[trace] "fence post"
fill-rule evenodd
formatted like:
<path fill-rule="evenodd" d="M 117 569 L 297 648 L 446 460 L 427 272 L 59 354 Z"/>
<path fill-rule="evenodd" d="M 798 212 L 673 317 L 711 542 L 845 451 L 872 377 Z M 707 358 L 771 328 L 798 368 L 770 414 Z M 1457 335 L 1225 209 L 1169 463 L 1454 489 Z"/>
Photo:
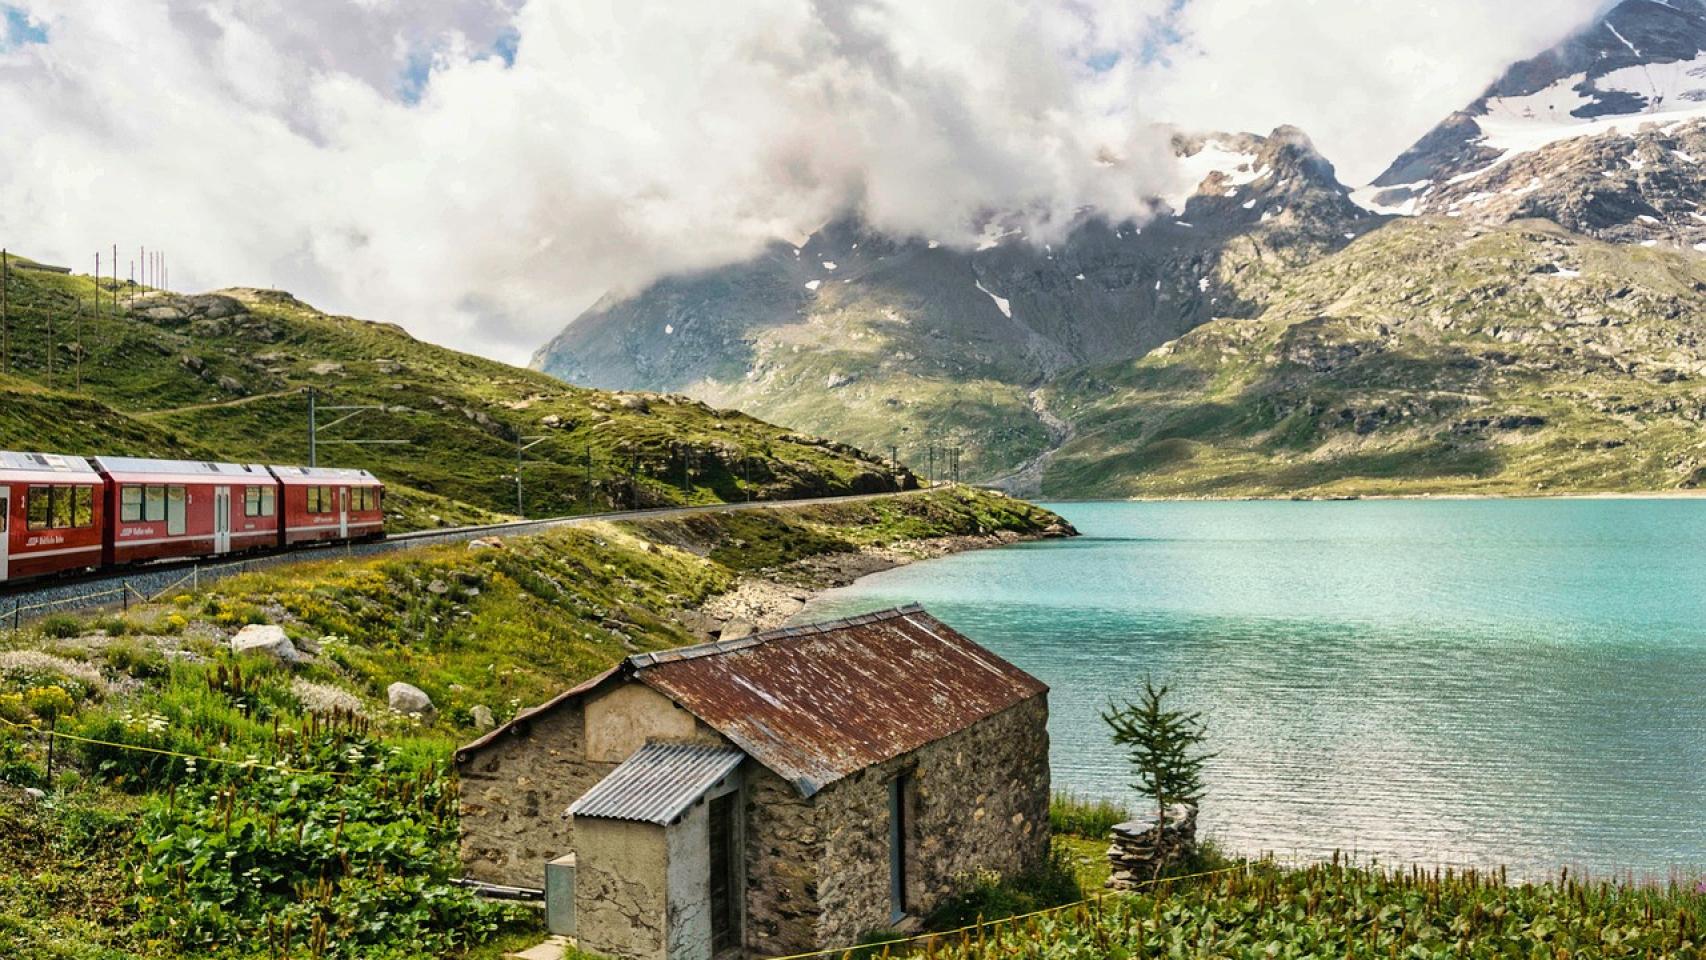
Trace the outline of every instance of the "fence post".
<path fill-rule="evenodd" d="M 121 592 L 122 602 L 122 612 L 128 613 L 130 594 L 130 587 L 128 579 L 122 582 Z"/>
<path fill-rule="evenodd" d="M 12 628 L 15 632 L 19 628 L 21 620 L 21 598 L 15 598 L 14 603 L 14 609 L 12 617 Z"/>

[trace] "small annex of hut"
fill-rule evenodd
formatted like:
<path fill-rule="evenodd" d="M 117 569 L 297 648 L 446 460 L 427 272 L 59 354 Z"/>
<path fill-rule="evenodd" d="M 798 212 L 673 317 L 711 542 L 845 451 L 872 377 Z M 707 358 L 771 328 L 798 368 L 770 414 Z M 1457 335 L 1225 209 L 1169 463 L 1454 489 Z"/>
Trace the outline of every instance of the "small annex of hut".
<path fill-rule="evenodd" d="M 980 872 L 1013 876 L 1039 866 L 1047 857 L 1049 784 L 1046 686 L 915 606 L 634 657 L 458 750 L 465 867 L 470 880 L 543 890 L 549 865 L 559 891 L 552 923 L 590 953 L 635 960 L 696 960 L 725 956 L 770 956 L 852 944 L 869 931 L 913 925 Z"/>

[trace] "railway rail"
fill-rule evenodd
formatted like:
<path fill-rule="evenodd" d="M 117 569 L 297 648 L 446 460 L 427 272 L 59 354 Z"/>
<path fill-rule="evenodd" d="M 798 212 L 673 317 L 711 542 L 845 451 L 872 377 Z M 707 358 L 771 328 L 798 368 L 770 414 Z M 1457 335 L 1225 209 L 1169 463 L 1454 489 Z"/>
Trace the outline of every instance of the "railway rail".
<path fill-rule="evenodd" d="M 783 509 L 830 503 L 847 503 L 920 494 L 923 490 L 828 497 L 629 510 L 407 532 L 372 541 L 300 546 L 257 553 L 238 559 L 165 562 L 45 581 L 27 582 L 0 590 L 0 623 L 13 628 L 51 614 L 114 608 L 127 609 L 130 604 L 152 602 L 186 586 L 192 589 L 234 575 L 286 565 L 346 557 L 366 556 L 443 543 L 464 542 L 491 536 L 527 536 L 557 528 L 599 522 L 693 516 L 701 514 Z"/>

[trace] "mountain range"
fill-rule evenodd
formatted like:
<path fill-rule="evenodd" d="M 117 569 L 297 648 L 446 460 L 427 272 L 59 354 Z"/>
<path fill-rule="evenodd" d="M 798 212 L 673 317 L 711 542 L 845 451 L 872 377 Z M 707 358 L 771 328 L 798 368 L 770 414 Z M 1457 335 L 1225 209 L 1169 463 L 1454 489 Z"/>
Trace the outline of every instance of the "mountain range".
<path fill-rule="evenodd" d="M 1174 153 L 1194 191 L 1157 200 L 1153 219 L 1115 223 L 1086 210 L 1061 243 L 1036 244 L 998 215 L 971 249 L 878 233 L 851 216 L 829 223 L 799 244 L 778 241 L 745 263 L 662 279 L 633 295 L 606 297 L 537 353 L 535 368 L 600 388 L 677 391 L 924 465 L 932 448 L 958 447 L 969 476 L 1048 496 L 1332 494 L 1670 489 L 1698 483 L 1691 432 L 1698 419 L 1696 323 L 1706 276 L 1706 1 L 1627 0 L 1556 47 L 1513 66 L 1477 100 L 1445 119 L 1368 186 L 1352 191 L 1301 131 L 1286 126 L 1267 134 L 1174 134 Z"/>

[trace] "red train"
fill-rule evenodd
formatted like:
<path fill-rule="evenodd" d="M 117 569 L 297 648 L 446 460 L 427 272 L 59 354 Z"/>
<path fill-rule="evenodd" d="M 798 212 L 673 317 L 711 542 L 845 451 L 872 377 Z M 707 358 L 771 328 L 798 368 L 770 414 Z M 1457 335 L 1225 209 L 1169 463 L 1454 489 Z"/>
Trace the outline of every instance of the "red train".
<path fill-rule="evenodd" d="M 361 470 L 108 457 L 83 458 L 52 454 L 0 452 L 0 584 L 58 573 L 127 565 L 160 559 L 214 557 L 308 543 L 376 539 L 383 536 L 383 486 L 371 473 Z"/>

